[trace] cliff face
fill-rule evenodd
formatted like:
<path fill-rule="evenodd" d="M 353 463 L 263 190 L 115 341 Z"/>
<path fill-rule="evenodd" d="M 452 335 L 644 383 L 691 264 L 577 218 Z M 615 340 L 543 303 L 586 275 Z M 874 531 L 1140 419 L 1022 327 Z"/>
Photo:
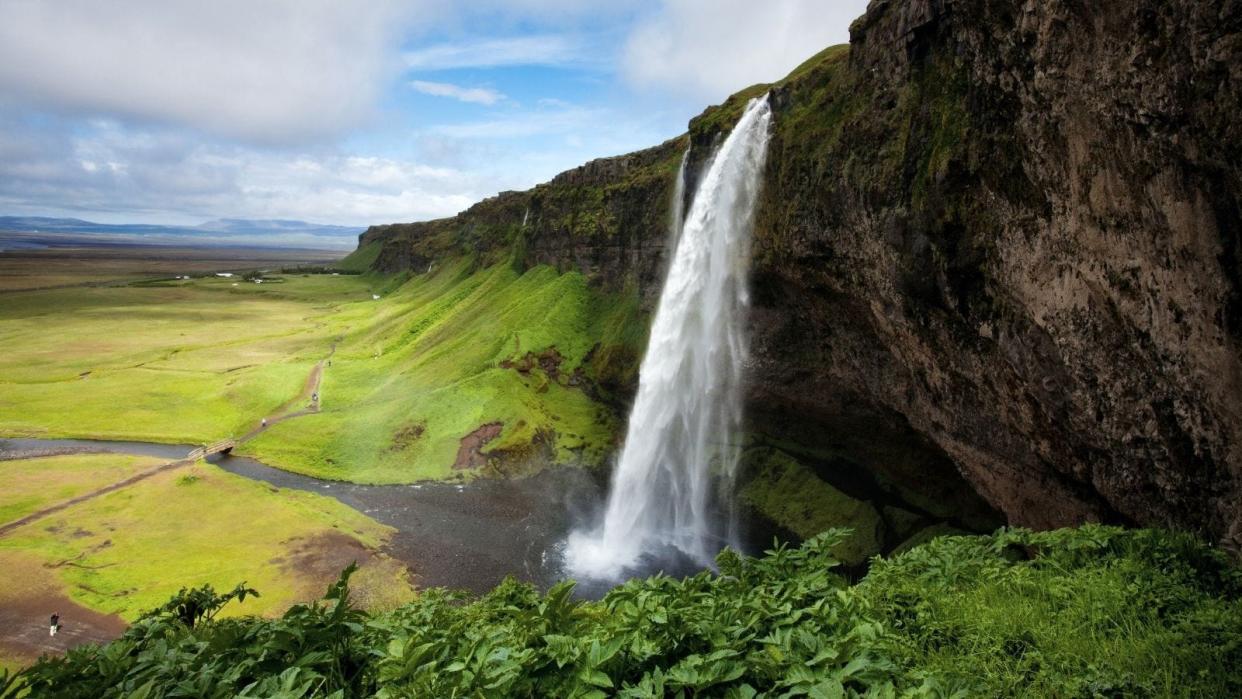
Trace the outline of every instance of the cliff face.
<path fill-rule="evenodd" d="M 858 406 L 899 417 L 942 449 L 986 498 L 1019 524 L 1041 527 L 1093 519 L 1116 519 L 1199 530 L 1224 538 L 1240 535 L 1242 302 L 1239 269 L 1240 77 L 1242 2 L 963 2 L 875 2 L 853 28 L 850 62 L 779 89 L 773 99 L 781 109 L 758 238 L 760 403 L 778 412 L 802 405 L 825 422 L 853 418 Z M 806 399 L 836 395 L 829 404 Z"/>
<path fill-rule="evenodd" d="M 633 154 L 596 160 L 557 176 L 551 181 L 524 192 L 506 192 L 480 202 L 455 217 L 426 222 L 373 226 L 360 237 L 360 248 L 372 244 L 381 247 L 374 268 L 383 272 L 426 271 L 437 258 L 477 254 L 482 265 L 512 256 L 522 266 L 549 264 L 563 271 L 577 270 L 604 285 L 620 289 L 628 284 L 650 304 L 658 294 L 667 237 L 668 207 L 672 184 L 687 143 L 682 137 Z"/>
<path fill-rule="evenodd" d="M 504 194 L 447 221 L 371 229 L 362 240 L 380 246 L 380 269 L 417 268 L 439 256 L 474 250 L 586 271 L 598 284 L 635 289 L 650 303 L 661 272 L 669 182 L 687 142 L 692 178 L 722 131 L 729 129 L 746 98 L 769 89 L 776 114 L 755 243 L 752 388 L 748 408 L 757 433 L 801 449 L 819 470 L 860 466 L 868 479 L 933 507 L 959 496 L 958 475 L 1016 524 L 1045 528 L 1095 519 L 1194 529 L 1235 547 L 1242 543 L 1242 160 L 1242 0 L 1119 0 L 1032 2 L 1012 0 L 876 0 L 852 28 L 851 48 L 825 51 L 779 84 L 752 88 L 692 120 L 688 137 L 630 156 L 591 163 L 530 192 Z"/>

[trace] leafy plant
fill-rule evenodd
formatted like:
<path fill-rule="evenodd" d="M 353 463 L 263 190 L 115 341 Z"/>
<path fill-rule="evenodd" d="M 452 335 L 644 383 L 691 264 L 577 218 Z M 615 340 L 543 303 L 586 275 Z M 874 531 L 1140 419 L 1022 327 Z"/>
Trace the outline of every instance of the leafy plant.
<path fill-rule="evenodd" d="M 1039 534 L 1013 528 L 985 537 L 943 537 L 889 560 L 875 559 L 868 577 L 852 587 L 837 573 L 832 551 L 849 532 L 831 529 L 796 548 L 778 545 L 757 559 L 726 550 L 717 560 L 719 571 L 678 579 L 660 575 L 624 583 L 598 601 L 575 600 L 573 582 L 563 582 L 542 593 L 510 579 L 478 599 L 442 589 L 425 590 L 414 603 L 371 617 L 350 606 L 349 567 L 319 603 L 294 607 L 279 619 L 217 617 L 222 608 L 257 593 L 242 585 L 221 596 L 207 587 L 185 591 L 144 617 L 112 644 L 77 648 L 62 658 L 46 657 L 15 677 L 0 676 L 0 697 L 31 696 L 84 697 L 467 697 L 896 697 L 925 699 L 988 696 L 1072 697 L 1239 696 L 1242 685 L 1242 574 L 1218 551 L 1182 534 L 1088 526 Z"/>

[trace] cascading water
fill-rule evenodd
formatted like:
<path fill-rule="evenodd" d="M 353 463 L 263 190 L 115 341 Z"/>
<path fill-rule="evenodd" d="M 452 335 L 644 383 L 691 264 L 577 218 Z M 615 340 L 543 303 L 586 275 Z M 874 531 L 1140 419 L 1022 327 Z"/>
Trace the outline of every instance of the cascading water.
<path fill-rule="evenodd" d="M 684 224 L 685 192 L 685 178 L 686 168 L 691 149 L 687 149 L 682 156 L 674 184 L 670 206 L 667 237 L 665 248 L 668 253 L 665 258 L 664 278 L 667 278 L 673 257 L 672 253 L 676 248 Z"/>
<path fill-rule="evenodd" d="M 593 531 L 570 534 L 565 559 L 573 575 L 589 578 L 616 578 L 645 555 L 672 547 L 701 565 L 709 565 L 722 544 L 734 543 L 730 502 L 738 455 L 734 437 L 740 428 L 742 371 L 747 352 L 744 324 L 748 302 L 747 278 L 754 208 L 766 153 L 771 112 L 766 96 L 750 101 L 736 127 L 720 147 L 698 186 L 683 225 L 677 222 L 680 199 L 674 205 L 673 220 L 681 229 L 652 325 L 647 351 L 640 369 L 640 384 L 602 522 Z"/>

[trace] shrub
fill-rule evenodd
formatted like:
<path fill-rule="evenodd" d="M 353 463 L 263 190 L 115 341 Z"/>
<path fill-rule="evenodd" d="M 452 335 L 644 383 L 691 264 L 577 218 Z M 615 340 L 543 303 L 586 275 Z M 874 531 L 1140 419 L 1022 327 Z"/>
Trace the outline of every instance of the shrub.
<path fill-rule="evenodd" d="M 214 618 L 224 605 L 256 593 L 242 586 L 223 596 L 207 588 L 187 591 L 145 616 L 112 644 L 75 649 L 63 658 L 45 658 L 15 677 L 0 678 L 0 696 L 128 697 L 217 696 L 305 697 L 404 696 L 724 697 L 1237 696 L 1242 690 L 1242 576 L 1221 553 L 1185 535 L 1090 526 L 1044 533 L 1005 529 L 991 536 L 940 538 L 890 560 L 874 559 L 868 577 L 851 587 L 836 573 L 831 551 L 848 533 L 833 529 L 796 548 L 778 546 L 756 559 L 727 551 L 718 558 L 719 571 L 680 579 L 658 576 L 626 582 L 598 601 L 575 601 L 571 581 L 541 593 L 510 579 L 479 599 L 440 589 L 426 590 L 415 603 L 370 617 L 349 605 L 348 568 L 319 604 L 296 606 L 279 619 Z"/>

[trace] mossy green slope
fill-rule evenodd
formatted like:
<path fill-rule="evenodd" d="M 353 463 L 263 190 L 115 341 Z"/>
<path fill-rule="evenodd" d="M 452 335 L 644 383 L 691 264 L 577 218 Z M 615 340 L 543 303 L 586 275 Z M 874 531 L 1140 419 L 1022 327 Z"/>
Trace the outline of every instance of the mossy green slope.
<path fill-rule="evenodd" d="M 853 531 L 832 552 L 846 564 L 859 565 L 883 550 L 885 524 L 875 506 L 866 501 L 854 499 L 816 476 L 811 469 L 778 450 L 767 448 L 753 448 L 743 456 L 753 471 L 739 493 L 740 500 L 759 514 L 789 530 L 801 539 L 808 539 L 828 529 L 845 527 Z"/>
<path fill-rule="evenodd" d="M 342 331 L 321 389 L 322 412 L 276 425 L 243 448 L 276 466 L 323 477 L 373 483 L 409 482 L 417 479 L 520 473 L 552 463 L 599 464 L 614 445 L 618 417 L 598 399 L 603 398 L 596 377 L 619 371 L 609 358 L 636 356 L 646 328 L 636 305 L 589 289 L 583 275 L 540 266 L 519 273 L 509 263 L 478 270 L 468 258 L 445 264 L 431 274 L 416 275 L 375 303 L 334 317 L 333 324 Z M 463 439 L 490 424 L 500 431 L 463 448 Z M 461 455 L 474 457 L 469 468 L 454 469 Z"/>
<path fill-rule="evenodd" d="M 381 247 L 376 241 L 360 246 L 335 266 L 339 269 L 350 272 L 367 272 L 373 266 L 380 252 Z"/>

